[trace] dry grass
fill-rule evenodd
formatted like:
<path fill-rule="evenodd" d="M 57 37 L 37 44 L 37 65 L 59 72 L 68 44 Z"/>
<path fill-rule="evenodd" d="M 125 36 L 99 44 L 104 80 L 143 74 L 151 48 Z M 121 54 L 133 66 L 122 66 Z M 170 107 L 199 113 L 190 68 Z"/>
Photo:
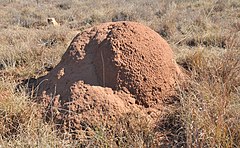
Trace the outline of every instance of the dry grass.
<path fill-rule="evenodd" d="M 185 122 L 185 126 L 187 134 L 187 144 L 191 147 L 238 147 L 240 142 L 239 129 L 240 116 L 239 111 L 240 99 L 240 57 L 239 59 L 240 52 L 231 50 L 219 53 L 201 50 L 195 51 L 187 56 L 184 60 L 187 64 L 187 66 L 191 71 L 190 85 L 181 95 L 181 99 L 183 111 L 182 117 Z"/>
<path fill-rule="evenodd" d="M 56 131 L 52 130 L 53 126 L 49 124 L 45 124 L 41 118 L 41 114 L 39 114 L 41 111 L 41 106 L 38 104 L 32 102 L 29 98 L 27 94 L 21 93 L 15 93 L 15 84 L 1 81 L 1 88 L 0 90 L 1 94 L 0 101 L 1 99 L 0 110 L 0 146 L 3 147 L 58 147 L 62 147 L 68 144 L 68 142 L 61 139 L 57 137 Z"/>
<path fill-rule="evenodd" d="M 5 147 L 74 147 L 78 146 L 119 147 L 154 147 L 158 144 L 156 132 L 161 131 L 170 141 L 169 147 L 239 147 L 240 139 L 240 77 L 240 0 L 203 0 L 199 1 L 187 0 L 151 0 L 147 1 L 141 0 L 98 0 L 72 0 L 68 1 L 60 0 L 28 0 L 0 0 L 0 87 L 0 146 Z M 106 124 L 96 127 L 93 137 L 85 141 L 69 141 L 67 137 L 62 138 L 51 123 L 46 124 L 38 113 L 42 108 L 40 104 L 35 104 L 27 94 L 15 91 L 16 86 L 20 81 L 31 77 L 35 78 L 45 74 L 58 63 L 62 55 L 75 34 L 83 29 L 99 23 L 110 21 L 120 21 L 123 20 L 138 21 L 152 28 L 165 38 L 172 46 L 176 54 L 177 62 L 185 68 L 189 74 L 188 87 L 179 91 L 179 96 L 175 99 L 180 102 L 174 107 L 176 111 L 169 112 L 164 119 L 160 121 L 158 129 L 153 129 L 138 115 L 127 115 L 116 122 L 111 123 L 111 128 Z M 62 25 L 57 28 L 47 24 L 47 17 L 53 17 Z"/>

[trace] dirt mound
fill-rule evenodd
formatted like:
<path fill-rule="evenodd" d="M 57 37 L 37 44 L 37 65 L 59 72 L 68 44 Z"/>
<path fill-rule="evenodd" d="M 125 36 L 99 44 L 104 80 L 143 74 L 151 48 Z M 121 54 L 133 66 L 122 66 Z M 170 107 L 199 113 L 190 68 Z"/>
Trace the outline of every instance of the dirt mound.
<path fill-rule="evenodd" d="M 174 86 L 181 75 L 180 71 L 173 59 L 173 54 L 171 49 L 167 43 L 155 32 L 149 28 L 138 23 L 128 22 L 117 22 L 115 23 L 106 23 L 86 30 L 76 36 L 63 56 L 59 64 L 47 75 L 38 80 L 38 89 L 39 101 L 44 102 L 46 119 L 53 121 L 64 131 L 68 131 L 72 134 L 81 138 L 81 133 L 93 130 L 95 125 L 104 122 L 115 121 L 124 114 L 135 112 L 142 115 L 154 123 L 156 118 L 160 116 L 162 110 L 161 99 L 173 94 L 174 90 Z"/>
<path fill-rule="evenodd" d="M 106 23 L 86 30 L 76 36 L 63 56 L 59 64 L 46 76 L 40 79 L 39 91 L 40 95 L 44 90 L 48 96 L 60 95 L 60 99 L 62 103 L 71 101 L 73 99 L 71 95 L 78 94 L 70 89 L 76 82 L 81 81 L 92 86 L 99 86 L 112 88 L 112 90 L 122 90 L 133 95 L 136 103 L 148 107 L 158 103 L 162 98 L 172 94 L 177 80 L 181 73 L 173 59 L 173 54 L 171 49 L 164 39 L 163 39 L 155 32 L 149 28 L 138 23 L 128 22 L 117 22 L 113 23 Z"/>

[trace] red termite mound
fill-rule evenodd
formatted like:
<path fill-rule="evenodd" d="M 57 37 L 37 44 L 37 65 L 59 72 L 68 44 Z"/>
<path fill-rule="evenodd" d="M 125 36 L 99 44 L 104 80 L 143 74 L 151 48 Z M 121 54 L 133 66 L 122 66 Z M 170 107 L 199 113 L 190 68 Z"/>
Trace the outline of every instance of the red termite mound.
<path fill-rule="evenodd" d="M 174 95 L 175 85 L 179 83 L 183 76 L 173 58 L 173 53 L 166 41 L 159 36 L 156 32 L 145 26 L 134 22 L 117 22 L 102 24 L 85 30 L 77 35 L 73 40 L 57 66 L 45 76 L 39 79 L 38 89 L 39 100 L 44 102 L 47 110 L 43 112 L 49 117 L 64 131 L 69 131 L 80 138 L 83 130 L 86 131 L 88 127 L 98 124 L 102 121 L 106 121 L 113 120 L 113 121 L 122 115 L 134 112 L 139 113 L 145 117 L 150 119 L 151 123 L 155 123 L 157 118 L 161 117 L 162 113 L 162 106 L 161 102 L 163 98 Z"/>
<path fill-rule="evenodd" d="M 83 81 L 86 84 L 94 86 L 108 87 L 115 91 L 122 90 L 131 94 L 137 104 L 142 105 L 145 107 L 150 107 L 155 104 L 157 104 L 162 98 L 173 94 L 175 85 L 182 75 L 181 72 L 173 59 L 173 52 L 165 40 L 158 34 L 150 28 L 135 22 L 115 22 L 113 23 L 105 23 L 85 30 L 76 36 L 63 56 L 59 64 L 47 75 L 40 80 L 39 93 L 45 92 L 48 96 L 53 95 L 60 95 L 61 102 L 69 102 L 72 98 L 73 95 L 77 93 L 72 91 L 71 87 L 79 81 Z"/>

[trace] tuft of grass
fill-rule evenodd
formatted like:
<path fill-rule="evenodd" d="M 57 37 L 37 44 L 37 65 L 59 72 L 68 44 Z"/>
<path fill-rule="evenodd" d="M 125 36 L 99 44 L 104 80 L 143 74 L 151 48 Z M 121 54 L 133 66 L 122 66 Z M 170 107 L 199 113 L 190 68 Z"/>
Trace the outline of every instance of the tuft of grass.
<path fill-rule="evenodd" d="M 182 115 L 185 125 L 187 137 L 187 143 L 189 147 L 239 147 L 240 140 L 239 129 L 240 116 L 239 112 L 240 100 L 240 60 L 239 56 L 240 54 L 238 50 L 235 51 L 231 50 L 224 52 L 218 55 L 212 53 L 208 51 L 203 51 L 196 51 L 185 59 L 191 68 L 191 78 L 189 81 L 189 86 L 186 90 L 181 92 L 181 102 L 183 111 Z"/>
<path fill-rule="evenodd" d="M 21 93 L 15 93 L 15 86 L 13 83 L 9 83 L 4 81 L 0 81 L 0 94 L 1 92 L 0 101 L 0 146 L 3 147 L 53 147 L 57 146 L 58 147 L 73 146 L 73 144 L 70 146 L 68 141 L 62 140 L 57 136 L 57 131 L 53 129 L 53 125 L 44 123 L 42 119 L 40 114 L 41 110 L 41 106 L 30 101 L 27 94 Z"/>
<path fill-rule="evenodd" d="M 146 118 L 142 115 L 138 113 L 128 113 L 117 119 L 115 121 L 107 120 L 109 121 L 100 122 L 103 123 L 95 127 L 93 136 L 90 143 L 92 143 L 88 146 L 110 147 L 156 147 L 161 142 L 156 140 L 156 136 L 154 130 L 153 132 L 154 129 Z"/>

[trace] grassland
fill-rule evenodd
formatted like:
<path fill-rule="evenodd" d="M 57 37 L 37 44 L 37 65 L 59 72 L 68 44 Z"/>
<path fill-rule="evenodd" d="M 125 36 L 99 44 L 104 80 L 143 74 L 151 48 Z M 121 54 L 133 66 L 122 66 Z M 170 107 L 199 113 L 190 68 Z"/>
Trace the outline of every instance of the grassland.
<path fill-rule="evenodd" d="M 75 141 L 69 140 L 68 135 L 61 136 L 51 123 L 45 123 L 38 111 L 42 109 L 41 104 L 37 104 L 32 101 L 33 95 L 15 91 L 16 87 L 23 79 L 36 78 L 47 73 L 48 69 L 54 67 L 59 61 L 73 37 L 85 28 L 104 22 L 127 20 L 140 22 L 152 28 L 168 41 L 175 53 L 176 60 L 185 70 L 189 74 L 188 86 L 183 90 L 179 89 L 178 97 L 168 102 L 169 112 L 164 120 L 159 123 L 159 129 L 169 139 L 168 146 L 177 147 L 239 147 L 240 139 L 240 0 L 234 0 L 108 0 L 71 0 L 67 1 L 61 0 L 0 0 L 0 102 L 0 147 L 91 147 L 95 146 L 102 147 L 114 147 L 114 138 L 118 138 L 118 147 L 152 147 L 161 146 L 156 139 L 155 130 L 148 126 L 147 122 L 139 119 L 139 115 L 119 119 L 119 124 L 113 122 L 111 130 L 106 126 L 101 126 L 91 138 Z M 56 27 L 47 24 L 47 18 L 54 17 L 62 26 Z M 119 133 L 118 128 L 124 129 L 125 133 Z"/>

